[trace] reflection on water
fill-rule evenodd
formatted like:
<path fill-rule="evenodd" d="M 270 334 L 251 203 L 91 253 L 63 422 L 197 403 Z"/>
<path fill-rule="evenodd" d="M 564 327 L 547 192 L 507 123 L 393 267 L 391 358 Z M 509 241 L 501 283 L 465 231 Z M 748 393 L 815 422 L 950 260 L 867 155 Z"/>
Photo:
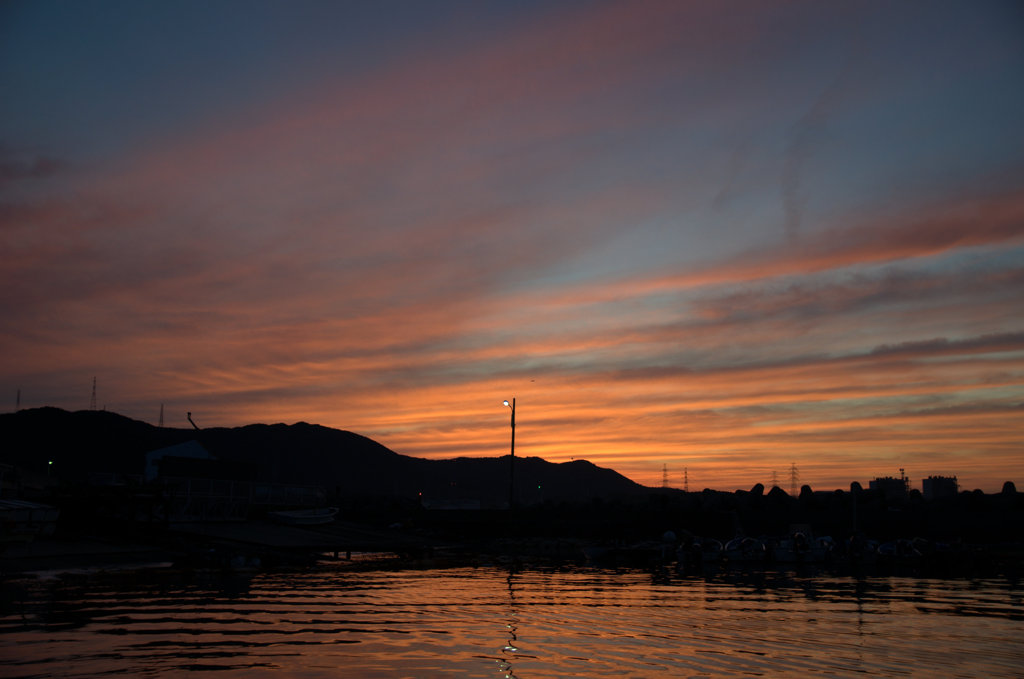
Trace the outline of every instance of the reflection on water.
<path fill-rule="evenodd" d="M 369 677 L 527 677 L 825 675 L 1019 676 L 1024 663 L 1024 586 L 1006 579 L 946 580 L 904 578 L 798 577 L 791 573 L 730 574 L 706 578 L 684 578 L 669 572 L 575 568 L 512 570 L 496 567 L 356 572 L 327 567 L 313 571 L 256 573 L 246 578 L 215 575 L 189 577 L 166 570 L 4 583 L 0 618 L 0 653 L 5 677 L 156 676 L 217 669 L 218 676 Z"/>
<path fill-rule="evenodd" d="M 510 678 L 515 676 L 512 660 L 520 650 L 517 645 L 518 638 L 516 633 L 518 629 L 518 621 L 515 609 L 515 592 L 514 583 L 515 569 L 510 568 L 507 577 L 509 620 L 507 627 L 509 637 L 506 644 L 502 650 L 503 657 L 498 664 L 505 676 Z"/>

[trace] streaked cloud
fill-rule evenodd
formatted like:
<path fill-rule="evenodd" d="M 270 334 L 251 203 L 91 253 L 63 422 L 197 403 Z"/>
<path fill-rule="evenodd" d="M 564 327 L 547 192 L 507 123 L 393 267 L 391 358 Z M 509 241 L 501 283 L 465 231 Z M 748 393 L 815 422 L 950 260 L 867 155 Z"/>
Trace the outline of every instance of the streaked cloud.
<path fill-rule="evenodd" d="M 408 455 L 503 455 L 507 441 L 506 396 L 518 397 L 517 453 L 559 461 L 584 457 L 656 486 L 663 464 L 701 487 L 749 487 L 796 463 L 805 482 L 832 488 L 906 467 L 911 474 L 956 473 L 966 485 L 992 489 L 1023 474 L 1016 429 L 1024 388 L 1024 235 L 1022 95 L 977 100 L 978 78 L 1002 79 L 1024 62 L 996 8 L 939 7 L 926 20 L 904 7 L 740 4 L 734 12 L 697 4 L 655 2 L 505 7 L 499 21 L 484 9 L 437 13 L 432 25 L 410 30 L 379 16 L 338 15 L 395 36 L 391 47 L 333 44 L 277 47 L 281 65 L 261 75 L 232 60 L 219 63 L 248 84 L 231 98 L 196 99 L 175 120 L 155 109 L 128 127 L 124 138 L 47 148 L 70 137 L 67 126 L 0 150 L 0 384 L 25 404 L 85 408 L 93 375 L 109 408 L 152 421 L 161 403 L 208 426 L 303 420 L 358 431 Z M 961 47 L 955 56 L 940 47 L 946 33 Z M 117 119 L 121 102 L 112 91 L 105 104 Z M 2 74 L 30 68 L 15 59 Z M 196 72 L 198 92 L 214 88 Z"/>

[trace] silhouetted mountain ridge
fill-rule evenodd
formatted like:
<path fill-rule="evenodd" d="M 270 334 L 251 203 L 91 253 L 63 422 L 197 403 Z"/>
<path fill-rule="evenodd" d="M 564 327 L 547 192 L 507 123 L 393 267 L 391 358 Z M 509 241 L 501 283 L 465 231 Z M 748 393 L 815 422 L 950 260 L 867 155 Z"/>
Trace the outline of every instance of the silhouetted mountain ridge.
<path fill-rule="evenodd" d="M 196 440 L 217 459 L 248 467 L 253 478 L 265 482 L 322 486 L 340 496 L 358 497 L 385 496 L 427 500 L 431 502 L 474 501 L 492 505 L 509 499 L 509 457 L 430 460 L 402 455 L 363 435 L 304 422 L 293 424 L 255 424 L 232 428 L 188 429 L 158 427 L 106 411 L 67 411 L 55 408 L 38 408 L 0 415 L 0 429 L 8 443 L 0 455 L 1 462 L 39 473 L 48 473 L 63 481 L 84 481 L 94 472 L 141 475 L 147 452 Z M 558 501 L 636 495 L 649 490 L 618 473 L 582 460 L 557 464 L 533 457 L 515 459 L 516 502 Z"/>

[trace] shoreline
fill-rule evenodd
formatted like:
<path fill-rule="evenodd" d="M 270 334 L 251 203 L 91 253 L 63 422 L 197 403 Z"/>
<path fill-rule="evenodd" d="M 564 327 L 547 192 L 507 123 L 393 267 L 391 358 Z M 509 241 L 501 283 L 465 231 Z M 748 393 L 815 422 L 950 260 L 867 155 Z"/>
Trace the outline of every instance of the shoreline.
<path fill-rule="evenodd" d="M 324 567 L 395 570 L 495 565 L 511 568 L 548 567 L 580 567 L 674 571 L 680 577 L 792 572 L 813 576 L 823 574 L 869 577 L 902 576 L 945 579 L 969 579 L 981 577 L 1003 577 L 1014 579 L 1024 576 L 1024 543 L 966 545 L 958 551 L 909 559 L 873 558 L 864 562 L 842 555 L 819 561 L 703 561 L 673 550 L 669 553 L 652 548 L 650 543 L 635 544 L 616 551 L 613 556 L 587 558 L 584 547 L 594 543 L 580 538 L 506 538 L 431 543 L 414 552 L 383 548 L 334 552 L 316 547 L 278 548 L 222 542 L 200 542 L 183 546 L 166 535 L 151 541 L 91 536 L 75 536 L 40 539 L 32 542 L 7 543 L 0 555 L 0 580 L 44 579 L 151 570 L 235 574 L 295 568 Z M 259 524 L 247 526 L 242 530 L 265 527 Z"/>

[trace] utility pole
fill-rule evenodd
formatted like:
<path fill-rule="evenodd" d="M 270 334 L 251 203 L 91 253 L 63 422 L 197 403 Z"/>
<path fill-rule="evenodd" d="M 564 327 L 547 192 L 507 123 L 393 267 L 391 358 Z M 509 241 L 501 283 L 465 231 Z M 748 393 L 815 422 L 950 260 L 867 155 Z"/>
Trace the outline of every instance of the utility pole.
<path fill-rule="evenodd" d="M 507 399 L 503 403 L 504 405 L 511 408 L 511 436 L 510 455 L 509 498 L 509 511 L 513 510 L 515 497 L 514 492 L 514 464 L 515 460 L 514 455 L 515 429 L 515 396 L 510 403 Z"/>

